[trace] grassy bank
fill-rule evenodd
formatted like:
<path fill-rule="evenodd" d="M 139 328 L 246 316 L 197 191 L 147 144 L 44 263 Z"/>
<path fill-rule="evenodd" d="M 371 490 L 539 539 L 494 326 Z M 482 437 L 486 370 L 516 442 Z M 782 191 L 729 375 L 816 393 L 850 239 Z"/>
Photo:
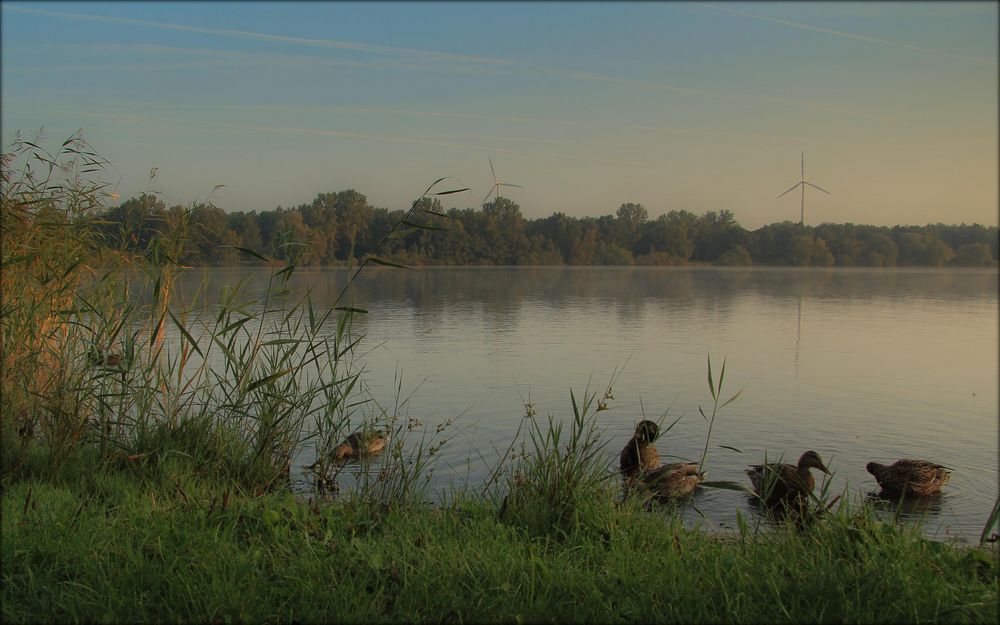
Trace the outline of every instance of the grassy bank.
<path fill-rule="evenodd" d="M 201 622 L 518 621 L 765 622 L 994 622 L 998 610 L 996 553 L 954 548 L 921 538 L 917 532 L 881 523 L 864 514 L 838 515 L 803 532 L 790 531 L 723 538 L 682 528 L 676 519 L 628 505 L 615 507 L 598 527 L 580 526 L 566 533 L 534 534 L 498 516 L 496 507 L 473 499 L 444 508 L 420 507 L 396 510 L 352 506 L 349 501 L 320 505 L 280 492 L 253 497 L 179 473 L 151 482 L 115 472 L 91 472 L 55 484 L 24 480 L 6 490 L 3 499 L 2 613 L 4 622 Z"/>

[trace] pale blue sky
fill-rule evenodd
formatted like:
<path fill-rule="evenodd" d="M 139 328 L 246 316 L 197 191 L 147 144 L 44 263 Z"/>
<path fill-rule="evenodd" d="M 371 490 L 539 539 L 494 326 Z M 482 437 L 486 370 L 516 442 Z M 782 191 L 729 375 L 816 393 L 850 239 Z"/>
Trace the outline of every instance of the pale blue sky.
<path fill-rule="evenodd" d="M 225 210 L 265 210 L 307 202 L 320 192 L 357 188 L 375 205 L 402 209 L 438 176 L 456 176 L 472 191 L 446 200 L 445 205 L 477 206 L 492 184 L 488 159 L 491 155 L 499 178 L 525 187 L 507 191 L 527 216 L 613 214 L 622 202 L 642 202 L 653 217 L 671 209 L 728 210 L 747 228 L 800 216 L 798 192 L 775 198 L 799 179 L 799 153 L 805 151 L 806 178 L 833 194 L 806 193 L 806 221 L 887 224 L 998 223 L 997 3 L 417 3 L 108 3 L 2 2 L 2 127 L 5 146 L 16 131 L 44 128 L 52 145 L 81 127 L 91 144 L 115 166 L 107 175 L 124 199 L 147 189 L 149 169 L 159 167 L 158 188 L 169 205 L 205 199 L 217 184 L 227 185 L 213 200 Z"/>

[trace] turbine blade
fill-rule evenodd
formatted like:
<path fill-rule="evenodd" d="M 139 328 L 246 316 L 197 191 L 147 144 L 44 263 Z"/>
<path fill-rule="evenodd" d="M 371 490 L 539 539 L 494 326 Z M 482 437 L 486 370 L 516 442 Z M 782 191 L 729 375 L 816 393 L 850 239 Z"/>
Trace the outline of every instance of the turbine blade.
<path fill-rule="evenodd" d="M 508 186 L 512 187 L 523 188 L 523 186 L 515 184 L 500 182 L 496 184 L 499 186 Z"/>
<path fill-rule="evenodd" d="M 803 183 L 808 185 L 816 189 L 828 194 L 832 195 L 833 194 L 807 181 L 803 181 Z"/>
<path fill-rule="evenodd" d="M 484 198 L 481 203 L 481 206 L 485 205 L 485 204 L 488 199 L 490 194 L 494 192 L 495 186 L 494 187 L 490 189 Z"/>
<path fill-rule="evenodd" d="M 802 182 L 798 182 L 790 188 L 775 198 L 777 199 L 785 195 L 798 187 L 802 184 Z"/>
<path fill-rule="evenodd" d="M 803 152 L 801 153 L 800 154 L 800 167 L 801 175 L 800 180 L 804 180 L 804 152 Z"/>
<path fill-rule="evenodd" d="M 491 168 L 491 172 L 495 183 L 497 182 L 497 180 L 492 162 L 491 157 L 489 157 L 489 160 Z"/>

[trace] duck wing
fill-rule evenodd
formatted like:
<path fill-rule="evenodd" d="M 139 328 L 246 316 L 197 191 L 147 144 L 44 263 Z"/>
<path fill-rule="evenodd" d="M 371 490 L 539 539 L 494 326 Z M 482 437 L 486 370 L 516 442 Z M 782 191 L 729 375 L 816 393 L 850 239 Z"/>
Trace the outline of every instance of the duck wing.
<path fill-rule="evenodd" d="M 909 491 L 915 494 L 928 494 L 938 491 L 950 478 L 951 472 L 944 467 L 925 460 L 908 459 L 904 458 L 887 467 L 878 481 L 883 489 L 892 490 Z"/>
<path fill-rule="evenodd" d="M 653 490 L 656 495 L 662 497 L 676 497 L 686 495 L 694 491 L 706 475 L 698 470 L 698 465 L 694 463 L 673 463 L 671 464 L 663 465 L 646 474 L 643 479 L 644 483 Z"/>

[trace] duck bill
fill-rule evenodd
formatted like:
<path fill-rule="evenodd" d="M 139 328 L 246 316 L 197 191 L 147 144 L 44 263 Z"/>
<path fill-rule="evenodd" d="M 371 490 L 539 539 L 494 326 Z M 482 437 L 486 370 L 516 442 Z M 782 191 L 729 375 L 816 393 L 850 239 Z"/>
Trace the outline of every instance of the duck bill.
<path fill-rule="evenodd" d="M 832 474 L 821 462 L 816 468 L 821 471 L 827 474 L 832 476 Z"/>

